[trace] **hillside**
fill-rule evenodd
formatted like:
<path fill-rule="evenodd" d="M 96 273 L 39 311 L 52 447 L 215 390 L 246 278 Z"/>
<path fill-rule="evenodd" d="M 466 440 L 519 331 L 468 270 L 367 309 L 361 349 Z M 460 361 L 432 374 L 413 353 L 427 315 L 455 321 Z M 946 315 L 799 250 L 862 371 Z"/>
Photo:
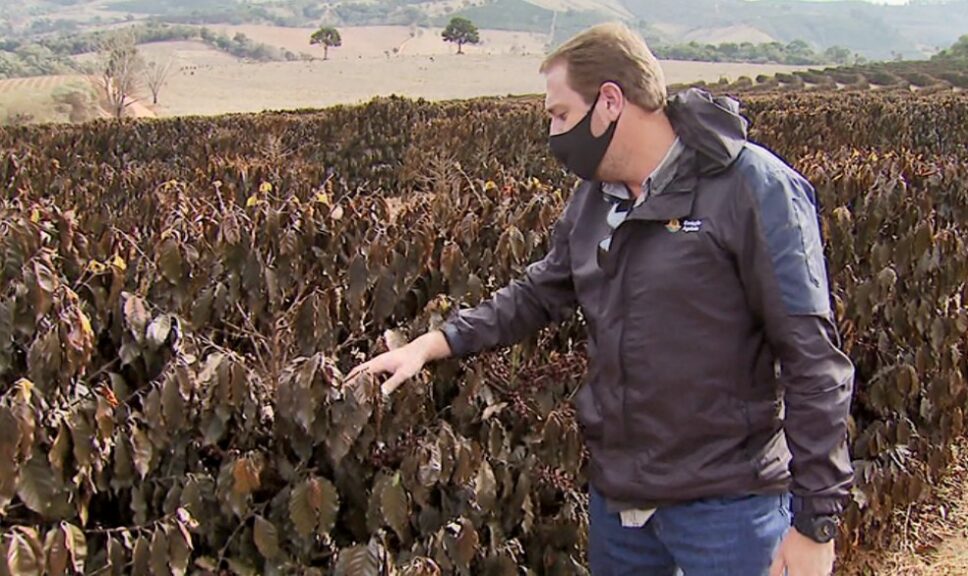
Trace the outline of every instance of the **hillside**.
<path fill-rule="evenodd" d="M 968 0 L 922 0 L 898 7 L 858 1 L 818 2 L 787 0 L 495 0 L 336 0 L 323 4 L 314 0 L 285 0 L 249 2 L 238 0 L 60 0 L 56 1 L 30 0 L 0 7 L 0 36 L 75 30 L 112 23 L 151 18 L 164 21 L 203 24 L 271 24 L 279 26 L 310 27 L 326 22 L 343 26 L 375 25 L 442 26 L 452 15 L 468 16 L 482 28 L 547 34 L 553 41 L 559 41 L 576 31 L 600 21 L 618 19 L 630 23 L 654 43 L 786 42 L 801 39 L 817 50 L 838 44 L 871 59 L 914 58 L 930 55 L 968 31 Z"/>

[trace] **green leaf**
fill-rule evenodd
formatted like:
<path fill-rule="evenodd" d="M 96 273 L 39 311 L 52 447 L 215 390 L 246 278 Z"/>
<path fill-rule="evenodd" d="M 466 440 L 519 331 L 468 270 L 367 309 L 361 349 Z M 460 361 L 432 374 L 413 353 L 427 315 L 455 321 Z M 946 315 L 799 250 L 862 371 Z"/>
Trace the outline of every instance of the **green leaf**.
<path fill-rule="evenodd" d="M 275 526 L 270 522 L 261 516 L 256 515 L 254 520 L 253 537 L 256 546 L 260 553 L 268 560 L 272 560 L 279 556 L 280 551 L 279 546 L 278 532 Z"/>

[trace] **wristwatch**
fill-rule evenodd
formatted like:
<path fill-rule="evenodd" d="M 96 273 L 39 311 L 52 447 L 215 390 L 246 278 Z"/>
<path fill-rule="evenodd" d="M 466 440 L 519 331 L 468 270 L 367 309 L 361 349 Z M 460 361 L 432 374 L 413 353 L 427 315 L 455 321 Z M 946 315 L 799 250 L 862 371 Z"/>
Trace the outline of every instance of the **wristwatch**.
<path fill-rule="evenodd" d="M 839 524 L 839 520 L 837 516 L 827 515 L 812 515 L 802 513 L 795 515 L 793 523 L 795 529 L 803 535 L 818 543 L 826 543 L 832 540 L 836 536 Z"/>

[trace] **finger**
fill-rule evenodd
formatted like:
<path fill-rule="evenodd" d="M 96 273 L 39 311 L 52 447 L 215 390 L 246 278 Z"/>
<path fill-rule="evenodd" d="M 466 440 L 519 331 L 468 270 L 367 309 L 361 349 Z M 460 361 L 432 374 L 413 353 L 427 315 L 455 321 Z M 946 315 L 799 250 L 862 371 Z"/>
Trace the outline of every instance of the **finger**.
<path fill-rule="evenodd" d="M 362 373 L 370 371 L 371 362 L 366 362 L 355 367 L 348 373 L 344 379 L 346 381 L 351 381 L 358 377 Z"/>
<path fill-rule="evenodd" d="M 411 376 L 403 371 L 397 371 L 394 375 L 385 382 L 383 384 L 381 388 L 384 395 L 390 395 Z"/>

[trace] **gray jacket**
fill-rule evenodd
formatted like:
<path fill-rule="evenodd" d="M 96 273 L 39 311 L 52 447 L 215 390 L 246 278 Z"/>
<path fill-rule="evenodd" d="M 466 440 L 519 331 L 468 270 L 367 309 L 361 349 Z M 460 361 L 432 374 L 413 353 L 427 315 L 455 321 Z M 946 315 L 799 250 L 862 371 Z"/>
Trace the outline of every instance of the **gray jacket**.
<path fill-rule="evenodd" d="M 586 378 L 576 397 L 577 412 L 590 453 L 589 480 L 609 499 L 645 507 L 700 498 L 755 493 L 794 492 L 794 512 L 841 513 L 853 478 L 847 447 L 847 423 L 853 384 L 853 365 L 840 349 L 832 313 L 814 189 L 800 174 L 767 150 L 746 140 L 746 120 L 740 116 L 738 103 L 693 88 L 670 99 L 667 112 L 685 149 L 678 157 L 673 181 L 635 208 L 613 232 L 605 219 L 610 206 L 598 182 L 586 181 L 575 191 L 555 228 L 549 254 L 527 268 L 526 274 L 475 308 L 458 312 L 442 329 L 455 356 L 461 357 L 523 340 L 550 323 L 564 320 L 579 305 L 587 322 L 590 364 Z M 607 252 L 599 247 L 610 233 Z"/>

